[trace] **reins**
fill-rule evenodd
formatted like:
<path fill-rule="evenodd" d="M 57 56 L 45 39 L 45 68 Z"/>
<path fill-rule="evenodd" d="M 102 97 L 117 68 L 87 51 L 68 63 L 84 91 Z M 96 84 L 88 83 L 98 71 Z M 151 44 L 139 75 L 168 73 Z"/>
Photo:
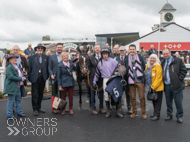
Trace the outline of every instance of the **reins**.
<path fill-rule="evenodd" d="M 89 87 L 94 91 L 98 91 L 98 92 L 102 90 L 103 89 L 103 85 L 100 87 L 102 88 L 100 88 L 97 90 L 96 90 L 91 86 L 89 78 L 89 74 L 87 72 L 87 78 Z"/>

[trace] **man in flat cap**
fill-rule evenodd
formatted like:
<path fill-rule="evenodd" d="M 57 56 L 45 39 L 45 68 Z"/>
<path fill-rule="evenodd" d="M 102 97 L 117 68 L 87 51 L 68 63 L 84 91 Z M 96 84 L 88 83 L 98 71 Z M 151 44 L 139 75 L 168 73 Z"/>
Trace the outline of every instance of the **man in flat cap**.
<path fill-rule="evenodd" d="M 35 54 L 34 48 L 33 50 L 32 48 L 32 44 L 30 42 L 28 45 L 28 48 L 24 50 L 24 52 L 27 56 L 28 55 L 29 58 L 30 56 Z"/>
<path fill-rule="evenodd" d="M 117 55 L 115 59 L 117 60 L 115 61 L 119 61 L 117 62 L 121 64 L 121 65 L 125 65 L 124 60 L 125 62 L 126 57 L 125 52 L 126 54 L 126 47 L 124 46 L 120 46 L 119 50 L 120 54 L 118 57 Z M 127 84 L 125 91 L 126 96 L 126 100 L 128 111 L 127 113 L 130 114 L 132 113 L 130 100 L 129 89 Z"/>
<path fill-rule="evenodd" d="M 42 101 L 45 84 L 45 83 L 49 76 L 48 69 L 48 56 L 42 53 L 46 50 L 46 48 L 43 44 L 39 43 L 34 49 L 37 53 L 29 57 L 29 74 L 28 79 L 32 84 L 32 105 L 35 117 L 36 116 L 38 116 L 38 112 L 46 113 L 45 112 L 45 111 L 41 109 L 41 103 Z"/>

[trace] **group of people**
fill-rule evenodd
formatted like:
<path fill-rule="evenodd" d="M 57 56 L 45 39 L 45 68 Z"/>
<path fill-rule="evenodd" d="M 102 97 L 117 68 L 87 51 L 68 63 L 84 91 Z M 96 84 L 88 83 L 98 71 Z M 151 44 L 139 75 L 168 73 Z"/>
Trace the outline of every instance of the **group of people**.
<path fill-rule="evenodd" d="M 138 116 L 137 110 L 136 91 L 137 89 L 140 101 L 141 115 L 143 119 L 147 119 L 145 97 L 149 91 L 153 91 L 157 93 L 158 98 L 156 100 L 152 101 L 154 110 L 152 115 L 150 116 L 152 121 L 158 120 L 160 117 L 161 106 L 162 102 L 163 92 L 165 93 L 167 108 L 167 115 L 165 119 L 167 121 L 172 119 L 173 115 L 173 101 L 174 99 L 177 110 L 176 116 L 177 122 L 182 123 L 183 111 L 183 107 L 182 103 L 183 97 L 183 90 L 185 87 L 184 79 L 186 75 L 187 70 L 181 58 L 172 55 L 170 49 L 166 48 L 162 51 L 163 55 L 161 62 L 153 50 L 150 54 L 146 64 L 143 55 L 137 53 L 136 47 L 134 44 L 130 45 L 128 50 L 123 46 L 115 45 L 112 52 L 109 46 L 102 48 L 98 44 L 94 46 L 94 53 L 89 56 L 88 71 L 91 87 L 91 110 L 92 114 L 97 115 L 98 113 L 95 102 L 96 89 L 103 86 L 103 89 L 98 92 L 99 96 L 99 113 L 106 114 L 106 118 L 111 117 L 111 105 L 113 101 L 116 106 L 116 114 L 119 118 L 123 118 L 124 116 L 122 112 L 122 105 L 121 100 L 114 102 L 112 96 L 106 91 L 107 82 L 114 72 L 120 66 L 124 66 L 126 69 L 126 73 L 124 77 L 127 83 L 123 92 L 126 96 L 127 108 L 131 118 L 134 118 Z M 78 68 L 73 64 L 79 59 L 71 60 L 70 61 L 68 52 L 63 52 L 63 44 L 59 42 L 56 46 L 56 53 L 49 56 L 42 53 L 47 49 L 42 44 L 38 44 L 33 50 L 37 53 L 29 56 L 29 62 L 19 54 L 19 48 L 17 45 L 13 47 L 13 53 L 7 59 L 7 60 L 4 94 L 8 94 L 7 113 L 7 119 L 14 118 L 13 111 L 13 104 L 15 104 L 17 116 L 21 117 L 25 117 L 21 107 L 21 97 L 26 95 L 26 93 L 23 86 L 26 85 L 26 77 L 32 84 L 32 103 L 33 113 L 36 117 L 41 113 L 45 113 L 41 105 L 46 80 L 50 77 L 50 80 L 52 84 L 52 89 L 55 93 L 52 96 L 52 104 L 56 95 L 58 95 L 65 100 L 68 92 L 69 102 L 69 114 L 73 116 L 73 97 L 74 83 L 73 72 Z M 60 112 L 52 107 L 52 112 L 56 114 Z M 61 115 L 65 115 L 68 110 L 64 109 L 61 113 Z M 104 109 L 103 106 L 104 99 L 107 109 L 107 113 Z"/>

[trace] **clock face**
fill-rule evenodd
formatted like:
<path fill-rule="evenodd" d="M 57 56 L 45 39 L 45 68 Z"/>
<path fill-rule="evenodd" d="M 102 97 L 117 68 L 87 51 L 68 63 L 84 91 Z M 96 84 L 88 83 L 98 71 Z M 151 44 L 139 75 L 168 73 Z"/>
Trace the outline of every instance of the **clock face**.
<path fill-rule="evenodd" d="M 164 17 L 165 20 L 168 21 L 168 22 L 173 20 L 173 15 L 170 13 L 166 13 Z"/>

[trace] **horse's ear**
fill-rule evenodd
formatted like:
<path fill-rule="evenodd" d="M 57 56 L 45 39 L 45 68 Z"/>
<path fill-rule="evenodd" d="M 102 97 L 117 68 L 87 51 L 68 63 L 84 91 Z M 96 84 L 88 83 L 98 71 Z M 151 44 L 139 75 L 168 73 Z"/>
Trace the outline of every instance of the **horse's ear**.
<path fill-rule="evenodd" d="M 89 46 L 86 51 L 87 54 L 90 49 L 90 46 Z"/>
<path fill-rule="evenodd" d="M 81 49 L 80 51 L 79 47 L 78 45 L 77 50 L 80 54 L 81 53 Z"/>

